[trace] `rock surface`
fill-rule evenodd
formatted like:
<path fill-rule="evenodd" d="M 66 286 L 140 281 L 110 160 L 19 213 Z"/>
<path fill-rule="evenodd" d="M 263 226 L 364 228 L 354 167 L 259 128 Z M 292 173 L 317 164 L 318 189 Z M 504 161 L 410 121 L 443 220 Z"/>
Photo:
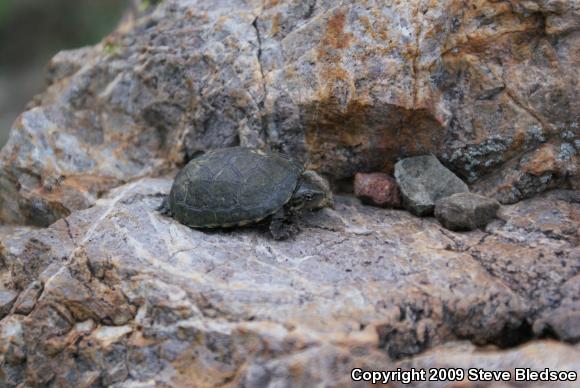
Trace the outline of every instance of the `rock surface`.
<path fill-rule="evenodd" d="M 400 208 L 402 205 L 399 188 L 395 179 L 389 175 L 384 173 L 356 173 L 354 181 L 354 193 L 363 203 L 381 207 Z"/>
<path fill-rule="evenodd" d="M 484 227 L 495 217 L 500 206 L 498 201 L 487 197 L 472 193 L 458 193 L 436 201 L 434 214 L 440 223 L 448 229 L 457 231 L 466 230 L 471 230 Z"/>
<path fill-rule="evenodd" d="M 400 189 L 404 205 L 409 211 L 418 216 L 427 216 L 432 215 L 437 201 L 441 199 L 457 193 L 469 192 L 469 188 L 463 181 L 442 165 L 436 157 L 432 155 L 427 155 L 403 159 L 395 164 L 395 177 Z"/>
<path fill-rule="evenodd" d="M 577 159 L 580 101 L 577 97 L 580 66 L 580 12 L 575 1 L 480 1 L 469 6 L 460 0 L 387 2 L 381 1 L 226 0 L 215 2 L 196 0 L 145 1 L 117 30 L 95 47 L 60 53 L 49 63 L 49 86 L 15 122 L 7 145 L 0 154 L 0 221 L 46 226 L 76 210 L 90 207 L 104 192 L 118 185 L 183 163 L 206 149 L 240 144 L 278 149 L 309 161 L 310 167 L 335 179 L 351 179 L 356 171 L 392 171 L 394 162 L 404 157 L 432 153 L 479 191 L 509 204 L 554 187 L 578 187 Z"/>
<path fill-rule="evenodd" d="M 47 228 L 0 225 L 0 288 L 3 300 L 0 321 L 0 382 L 6 386 L 202 386 L 351 386 L 350 372 L 353 367 L 382 370 L 410 366 L 466 366 L 503 369 L 524 362 L 531 368 L 579 369 L 580 261 L 578 226 L 580 200 L 578 191 L 555 191 L 502 208 L 486 229 L 457 234 L 443 228 L 433 219 L 419 219 L 405 212 L 366 207 L 350 196 L 337 196 L 336 208 L 306 215 L 300 222 L 302 231 L 293 241 L 275 242 L 260 227 L 208 232 L 192 230 L 154 211 L 172 183 L 165 175 L 205 150 L 238 144 L 286 151 L 337 182 L 362 171 L 392 172 L 397 159 L 432 153 L 476 190 L 510 204 L 556 187 L 578 189 L 579 106 L 578 91 L 580 16 L 576 1 L 458 1 L 427 2 L 260 0 L 167 0 L 143 2 L 111 35 L 94 47 L 59 53 L 49 65 L 49 86 L 14 123 L 8 143 L 0 152 L 0 222 L 43 226 Z"/>
<path fill-rule="evenodd" d="M 387 369 L 401 364 L 440 365 L 463 357 L 462 365 L 499 368 L 512 366 L 518 356 L 548 348 L 551 353 L 542 355 L 548 364 L 566 368 L 580 366 L 577 346 L 538 342 L 510 351 L 468 349 L 448 343 L 462 339 L 476 345 L 507 347 L 518 345 L 536 337 L 562 335 L 562 339 L 574 339 L 570 331 L 549 329 L 549 318 L 563 306 L 575 303 L 565 293 L 578 278 L 580 271 L 577 222 L 579 210 L 578 193 L 562 191 L 504 208 L 487 229 L 458 234 L 443 229 L 434 219 L 419 219 L 406 212 L 363 206 L 353 197 L 337 196 L 336 208 L 308 214 L 300 222 L 302 231 L 293 241 L 274 241 L 259 227 L 207 232 L 188 228 L 154 210 L 171 186 L 171 179 L 142 179 L 114 190 L 89 209 L 79 211 L 45 229 L 6 232 L 0 236 L 4 283 L 29 301 L 25 310 L 16 306 L 0 323 L 0 373 L 11 386 L 23 381 L 32 386 L 55 384 L 60 386 L 154 384 L 213 386 L 226 384 L 240 386 L 329 384 L 338 378 L 346 386 L 350 386 L 350 370 L 355 367 Z M 447 358 L 416 354 L 443 346 Z"/>
<path fill-rule="evenodd" d="M 11 290 L 4 290 L 0 289 L 0 319 L 7 315 L 15 302 L 18 295 L 17 293 Z"/>

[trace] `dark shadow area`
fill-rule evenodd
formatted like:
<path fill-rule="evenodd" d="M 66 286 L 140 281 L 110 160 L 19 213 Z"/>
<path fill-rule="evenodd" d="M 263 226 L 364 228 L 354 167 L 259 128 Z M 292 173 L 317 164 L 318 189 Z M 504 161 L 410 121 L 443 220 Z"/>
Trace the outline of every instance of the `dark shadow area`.
<path fill-rule="evenodd" d="M 116 26 L 130 3 L 130 0 L 0 0 L 0 147 L 4 146 L 10 128 L 17 115 L 23 111 L 27 102 L 45 87 L 45 67 L 51 57 L 59 51 L 97 43 Z"/>

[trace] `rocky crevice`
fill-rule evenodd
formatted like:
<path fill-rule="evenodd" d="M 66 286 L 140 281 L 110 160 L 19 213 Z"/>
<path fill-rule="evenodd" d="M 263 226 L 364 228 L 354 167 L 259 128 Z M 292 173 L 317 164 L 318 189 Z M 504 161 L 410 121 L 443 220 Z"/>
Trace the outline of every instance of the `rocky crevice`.
<path fill-rule="evenodd" d="M 258 62 L 260 74 L 261 74 L 262 97 L 258 104 L 261 117 L 261 124 L 262 122 L 260 138 L 267 139 L 268 129 L 268 122 L 266 116 L 266 112 L 265 105 L 268 98 L 268 88 L 264 66 L 262 60 L 262 38 L 260 32 L 259 24 L 260 13 L 254 20 L 252 24 L 253 28 L 254 28 L 258 45 L 256 56 Z"/>
<path fill-rule="evenodd" d="M 505 86 L 505 92 L 507 95 L 517 106 L 525 111 L 539 123 L 542 127 L 544 134 L 548 135 L 552 133 L 551 126 L 547 124 L 545 120 L 536 112 L 524 102 L 519 99 L 511 89 L 508 82 L 505 78 L 505 74 L 502 74 L 502 79 Z"/>

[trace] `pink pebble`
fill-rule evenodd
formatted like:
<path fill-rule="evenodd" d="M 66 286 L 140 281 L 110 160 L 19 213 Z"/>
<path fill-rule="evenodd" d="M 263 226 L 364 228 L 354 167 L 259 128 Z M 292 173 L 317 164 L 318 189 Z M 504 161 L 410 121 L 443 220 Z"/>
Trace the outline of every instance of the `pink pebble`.
<path fill-rule="evenodd" d="M 386 173 L 378 173 L 356 173 L 354 184 L 355 195 L 363 201 L 364 203 L 380 207 L 401 208 L 402 206 L 399 189 L 395 179 Z"/>

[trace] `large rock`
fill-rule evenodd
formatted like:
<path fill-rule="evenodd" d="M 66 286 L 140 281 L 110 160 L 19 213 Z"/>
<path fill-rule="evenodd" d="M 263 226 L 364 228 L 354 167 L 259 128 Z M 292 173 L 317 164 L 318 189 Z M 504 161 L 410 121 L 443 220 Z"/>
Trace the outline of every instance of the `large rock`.
<path fill-rule="evenodd" d="M 337 196 L 335 208 L 309 214 L 299 221 L 302 231 L 293 241 L 274 241 L 259 227 L 219 231 L 201 231 L 188 228 L 154 210 L 172 184 L 169 179 L 141 179 L 114 190 L 89 209 L 79 211 L 45 229 L 6 232 L 0 235 L 1 277 L 28 302 L 25 309 L 14 310 L 0 322 L 0 373 L 10 386 L 23 382 L 30 387 L 52 383 L 58 386 L 152 384 L 214 386 L 228 383 L 234 386 L 295 386 L 330 385 L 338 377 L 345 387 L 351 385 L 350 370 L 355 367 L 389 369 L 415 362 L 425 366 L 449 363 L 467 352 L 448 343 L 462 339 L 476 346 L 511 347 L 541 336 L 554 336 L 545 320 L 567 300 L 564 291 L 580 271 L 577 222 L 578 195 L 567 191 L 505 207 L 487 230 L 456 234 L 441 227 L 434 219 L 419 219 L 406 212 L 362 206 L 354 197 Z M 556 367 L 580 367 L 576 348 L 562 344 L 539 344 L 508 352 L 474 353 L 464 365 L 499 368 L 512 366 L 514 358 L 530 349 L 552 349 L 543 359 Z M 449 355 L 430 360 L 416 355 L 430 349 Z"/>
<path fill-rule="evenodd" d="M 336 179 L 351 178 L 356 171 L 392 171 L 394 162 L 406 156 L 433 153 L 477 190 L 510 203 L 554 187 L 578 187 L 577 152 L 580 102 L 577 81 L 580 69 L 580 15 L 575 1 L 481 1 L 468 6 L 463 1 L 451 0 L 429 3 L 420 0 L 394 1 L 227 0 L 214 2 L 196 0 L 145 1 L 118 29 L 97 46 L 58 54 L 49 65 L 49 86 L 14 123 L 10 139 L 0 156 L 0 220 L 46 226 L 76 210 L 88 208 L 106 191 L 120 184 L 181 164 L 206 149 L 241 144 L 279 149 L 310 161 L 310 166 Z"/>
<path fill-rule="evenodd" d="M 463 230 L 471 230 L 484 227 L 495 217 L 500 205 L 496 200 L 472 193 L 459 193 L 441 199 L 436 202 L 434 214 L 441 224 L 448 229 L 460 231 Z"/>
<path fill-rule="evenodd" d="M 463 181 L 442 165 L 436 157 L 432 155 L 421 156 L 403 159 L 395 165 L 395 178 L 399 186 L 404 205 L 409 211 L 418 216 L 427 216 L 432 215 L 437 201 L 454 194 L 468 192 L 469 188 Z"/>
<path fill-rule="evenodd" d="M 488 228 L 458 235 L 443 228 L 434 219 L 418 219 L 405 212 L 365 207 L 352 197 L 338 196 L 336 208 L 304 216 L 296 240 L 276 243 L 260 227 L 206 232 L 190 229 L 154 211 L 170 187 L 170 179 L 155 179 L 208 149 L 239 144 L 287 151 L 337 182 L 352 178 L 355 171 L 391 171 L 397 159 L 431 153 L 478 191 L 511 203 L 555 187 L 577 187 L 578 111 L 579 12 L 574 1 L 479 2 L 353 1 L 168 0 L 143 2 L 111 35 L 94 47 L 59 53 L 49 65 L 49 86 L 14 123 L 8 143 L 0 153 L 0 221 L 51 227 L 40 229 L 0 226 L 0 288 L 9 295 L 0 324 L 0 381 L 6 386 L 279 386 L 352 385 L 349 372 L 355 367 L 390 370 L 409 365 L 435 366 L 460 364 L 489 368 L 511 368 L 515 361 L 578 370 L 577 297 L 579 267 L 578 192 L 561 191 L 503 208 Z M 548 336 L 571 344 L 536 341 Z"/>

